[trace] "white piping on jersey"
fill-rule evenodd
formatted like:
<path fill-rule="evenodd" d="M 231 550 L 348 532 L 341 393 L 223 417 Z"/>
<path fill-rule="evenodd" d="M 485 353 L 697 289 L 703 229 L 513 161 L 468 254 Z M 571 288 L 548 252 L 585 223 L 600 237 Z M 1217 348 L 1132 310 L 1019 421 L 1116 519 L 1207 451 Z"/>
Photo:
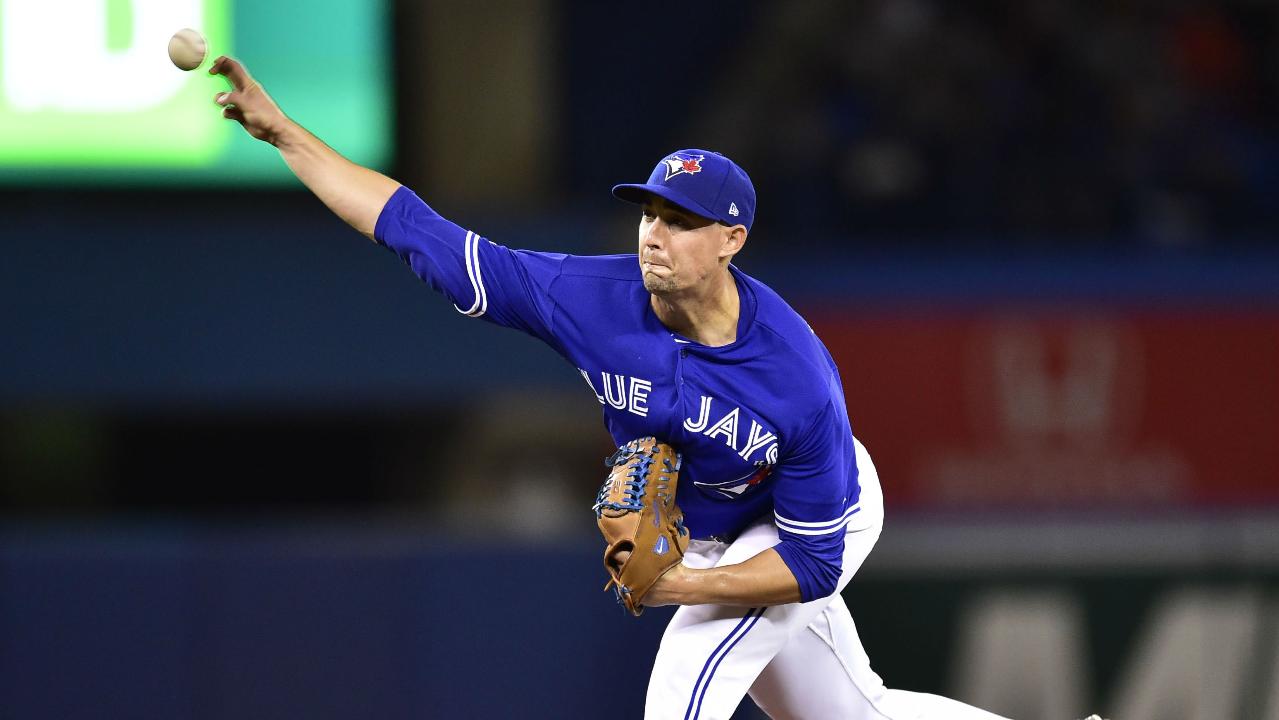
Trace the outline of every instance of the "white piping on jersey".
<path fill-rule="evenodd" d="M 841 518 L 832 521 L 814 522 L 807 522 L 790 520 L 774 512 L 776 523 L 779 528 L 793 534 L 806 535 L 820 535 L 829 534 L 840 530 L 850 522 L 853 516 L 860 511 L 860 503 L 848 509 Z"/>
<path fill-rule="evenodd" d="M 478 243 L 481 237 L 468 230 L 464 248 L 468 274 L 476 296 L 474 304 L 469 309 L 465 310 L 454 304 L 457 311 L 470 317 L 480 317 L 487 311 L 487 297 L 479 265 L 478 250 Z"/>

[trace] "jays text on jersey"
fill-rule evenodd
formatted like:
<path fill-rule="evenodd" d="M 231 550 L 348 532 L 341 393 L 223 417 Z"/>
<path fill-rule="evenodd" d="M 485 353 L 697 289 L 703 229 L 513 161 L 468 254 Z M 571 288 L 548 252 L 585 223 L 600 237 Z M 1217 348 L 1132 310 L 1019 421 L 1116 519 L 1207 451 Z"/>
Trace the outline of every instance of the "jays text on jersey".
<path fill-rule="evenodd" d="M 703 346 L 669 331 L 652 311 L 636 255 L 580 256 L 507 249 L 442 218 L 407 188 L 400 188 L 385 205 L 375 227 L 375 239 L 398 254 L 422 279 L 449 298 L 461 313 L 520 330 L 546 342 L 579 371 L 603 408 L 606 425 L 617 445 L 650 434 L 675 446 L 684 457 L 677 498 L 693 538 L 729 539 L 771 510 L 782 540 L 775 548 L 795 576 L 804 602 L 832 594 L 840 576 L 845 532 L 850 520 L 860 509 L 854 444 L 839 376 L 830 355 L 803 319 L 766 285 L 731 267 L 741 300 L 736 342 L 720 347 Z"/>

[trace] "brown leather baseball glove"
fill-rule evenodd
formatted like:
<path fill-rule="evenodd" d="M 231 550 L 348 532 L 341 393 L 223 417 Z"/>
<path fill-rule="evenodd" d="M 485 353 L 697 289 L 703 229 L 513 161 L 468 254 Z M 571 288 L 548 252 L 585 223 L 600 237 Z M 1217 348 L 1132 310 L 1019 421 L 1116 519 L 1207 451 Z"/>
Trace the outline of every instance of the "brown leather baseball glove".
<path fill-rule="evenodd" d="M 682 560 L 689 540 L 682 512 L 674 502 L 682 458 L 672 447 L 651 437 L 633 440 L 622 446 L 604 463 L 612 470 L 600 490 L 594 507 L 598 526 L 605 540 L 604 565 L 611 578 L 604 589 L 613 588 L 619 603 L 637 617 L 643 612 L 642 599 L 660 577 Z"/>

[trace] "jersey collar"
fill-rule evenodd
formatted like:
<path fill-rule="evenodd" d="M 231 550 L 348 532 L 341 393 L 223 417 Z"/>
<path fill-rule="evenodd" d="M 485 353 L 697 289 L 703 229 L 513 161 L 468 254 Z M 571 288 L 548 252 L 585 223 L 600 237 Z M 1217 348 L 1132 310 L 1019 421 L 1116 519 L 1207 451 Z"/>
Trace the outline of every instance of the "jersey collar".
<path fill-rule="evenodd" d="M 696 350 L 700 353 L 708 353 L 727 357 L 737 354 L 741 348 L 747 345 L 748 336 L 755 322 L 758 302 L 755 293 L 750 284 L 750 277 L 730 263 L 729 269 L 734 279 L 739 296 L 739 316 L 735 341 L 726 345 L 713 347 L 700 344 L 668 329 L 666 330 L 676 344 L 682 347 Z M 650 308 L 649 312 L 656 320 L 656 316 Z"/>

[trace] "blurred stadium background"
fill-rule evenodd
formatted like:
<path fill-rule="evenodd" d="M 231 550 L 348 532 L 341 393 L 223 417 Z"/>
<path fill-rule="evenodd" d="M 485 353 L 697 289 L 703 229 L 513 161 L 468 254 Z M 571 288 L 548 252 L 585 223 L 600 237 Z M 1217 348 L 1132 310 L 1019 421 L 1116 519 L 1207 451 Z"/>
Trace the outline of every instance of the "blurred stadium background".
<path fill-rule="evenodd" d="M 612 183 L 641 177 L 671 148 L 709 146 L 738 158 L 758 184 L 760 217 L 739 266 L 776 287 L 807 315 L 840 362 L 855 430 L 877 458 L 889 506 L 883 541 L 846 593 L 873 663 L 890 686 L 951 694 L 1019 719 L 1279 720 L 1279 6 L 1267 0 L 652 2 L 629 8 L 580 0 L 245 2 L 241 0 L 0 0 L 0 718 L 640 718 L 646 671 L 669 610 L 625 618 L 604 594 L 589 503 L 610 444 L 577 372 L 530 339 L 462 318 L 395 261 L 335 220 L 291 178 L 273 150 L 212 119 L 218 81 L 173 70 L 162 51 L 169 32 L 191 24 L 247 63 L 287 111 L 343 152 L 394 174 L 452 219 L 510 246 L 584 253 L 629 251 L 636 217 L 607 194 Z M 56 61 L 55 26 L 91 48 L 75 66 Z"/>

